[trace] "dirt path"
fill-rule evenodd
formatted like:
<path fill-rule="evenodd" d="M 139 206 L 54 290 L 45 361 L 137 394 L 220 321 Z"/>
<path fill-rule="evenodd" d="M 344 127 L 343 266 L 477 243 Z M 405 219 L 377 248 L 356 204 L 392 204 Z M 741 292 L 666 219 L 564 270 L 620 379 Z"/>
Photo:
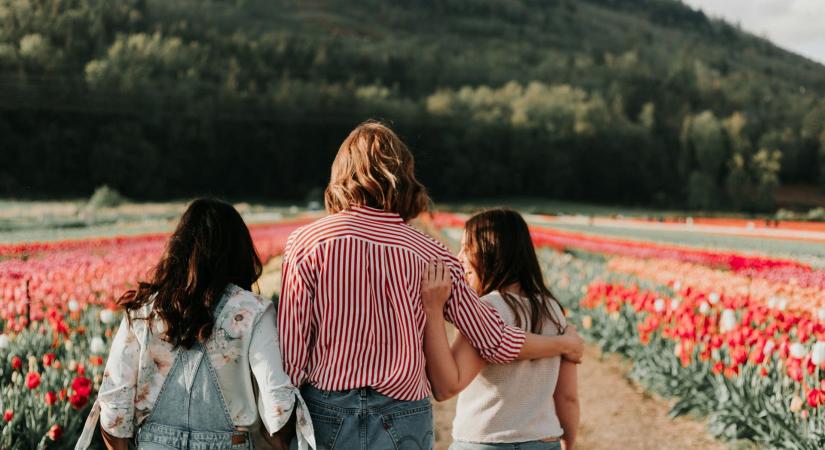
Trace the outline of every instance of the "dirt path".
<path fill-rule="evenodd" d="M 577 450 L 724 450 L 727 446 L 708 435 L 704 424 L 687 418 L 670 419 L 668 415 L 668 403 L 645 393 L 626 378 L 626 368 L 619 359 L 609 356 L 601 360 L 599 351 L 594 347 L 588 347 L 585 360 L 579 370 L 579 384 L 582 415 Z M 452 419 L 456 401 L 451 401 L 435 404 L 437 450 L 446 450 L 451 442 L 450 433 Z"/>

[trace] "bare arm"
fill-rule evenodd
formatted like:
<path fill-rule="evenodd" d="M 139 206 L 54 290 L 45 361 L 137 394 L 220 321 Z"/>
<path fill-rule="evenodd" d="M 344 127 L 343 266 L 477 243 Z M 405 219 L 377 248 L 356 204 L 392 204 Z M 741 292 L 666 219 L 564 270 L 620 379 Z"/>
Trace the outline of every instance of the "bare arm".
<path fill-rule="evenodd" d="M 554 394 L 554 401 L 557 414 L 564 433 L 562 437 L 562 450 L 571 450 L 574 448 L 579 424 L 580 408 L 578 397 L 577 384 L 577 365 L 563 359 L 560 366 L 558 382 Z"/>
<path fill-rule="evenodd" d="M 517 358 L 519 360 L 527 360 L 561 356 L 566 360 L 575 363 L 580 363 L 583 356 L 584 345 L 584 341 L 578 334 L 575 326 L 569 325 L 562 336 L 549 336 L 526 333 L 526 338 L 523 346 Z"/>
<path fill-rule="evenodd" d="M 450 295 L 451 283 L 449 271 L 442 261 L 431 261 L 423 274 L 421 287 L 422 301 L 427 318 L 425 326 L 424 341 L 427 374 L 432 387 L 433 395 L 437 401 L 443 401 L 456 395 L 470 383 L 486 364 L 486 363 L 465 337 L 459 334 L 451 348 L 448 342 L 443 311 L 446 302 Z"/>

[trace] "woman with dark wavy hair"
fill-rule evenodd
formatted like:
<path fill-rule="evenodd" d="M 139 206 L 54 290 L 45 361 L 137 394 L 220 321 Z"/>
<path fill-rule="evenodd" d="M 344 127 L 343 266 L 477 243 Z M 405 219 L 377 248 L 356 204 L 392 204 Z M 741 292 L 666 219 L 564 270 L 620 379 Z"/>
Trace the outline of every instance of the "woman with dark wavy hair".
<path fill-rule="evenodd" d="M 87 448 L 99 422 L 104 441 L 108 449 L 126 449 L 132 440 L 139 450 L 206 448 L 213 450 L 251 449 L 260 436 L 277 448 L 287 448 L 297 422 L 298 441 L 302 449 L 314 445 L 311 422 L 301 396 L 284 372 L 279 350 L 276 315 L 272 302 L 250 291 L 262 273 L 262 265 L 244 221 L 232 205 L 212 199 L 198 199 L 191 203 L 183 215 L 149 281 L 124 294 L 119 301 L 125 316 L 113 341 L 98 397 L 76 448 Z"/>

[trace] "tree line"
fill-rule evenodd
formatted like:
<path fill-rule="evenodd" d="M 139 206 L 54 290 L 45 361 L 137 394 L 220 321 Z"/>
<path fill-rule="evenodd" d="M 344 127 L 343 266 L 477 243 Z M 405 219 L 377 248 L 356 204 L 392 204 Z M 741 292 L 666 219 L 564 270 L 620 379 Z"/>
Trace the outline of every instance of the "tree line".
<path fill-rule="evenodd" d="M 242 0 L 231 1 L 89 0 L 0 1 L 0 195 L 18 197 L 85 196 L 104 183 L 135 199 L 159 199 L 208 193 L 240 198 L 299 200 L 318 193 L 338 145 L 353 126 L 367 118 L 385 119 L 396 128 L 417 154 L 417 170 L 437 199 L 527 195 L 579 200 L 707 209 L 772 210 L 774 190 L 782 183 L 825 185 L 825 68 L 670 0 L 510 1 L 430 0 L 425 2 Z"/>

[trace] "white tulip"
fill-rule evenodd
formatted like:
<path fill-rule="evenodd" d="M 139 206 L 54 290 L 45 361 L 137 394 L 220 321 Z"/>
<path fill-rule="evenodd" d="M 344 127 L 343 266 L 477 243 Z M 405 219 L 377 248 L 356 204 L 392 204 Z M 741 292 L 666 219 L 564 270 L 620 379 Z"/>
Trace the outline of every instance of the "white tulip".
<path fill-rule="evenodd" d="M 825 342 L 821 341 L 817 341 L 814 345 L 812 351 L 812 355 L 811 360 L 814 364 L 818 366 L 825 362 Z"/>
<path fill-rule="evenodd" d="M 666 305 L 664 300 L 660 298 L 657 298 L 654 303 L 654 310 L 658 313 L 662 313 L 665 309 Z"/>
<path fill-rule="evenodd" d="M 710 303 L 710 304 L 714 305 L 718 303 L 720 300 L 720 294 L 714 292 L 710 294 L 708 299 Z"/>
<path fill-rule="evenodd" d="M 736 328 L 737 324 L 737 319 L 736 315 L 734 311 L 730 309 L 726 309 L 721 313 L 720 324 L 720 331 L 725 332 L 731 331 Z"/>
<path fill-rule="evenodd" d="M 795 358 L 800 359 L 804 358 L 807 353 L 807 351 L 804 345 L 798 342 L 791 344 L 790 349 L 790 355 Z"/>
<path fill-rule="evenodd" d="M 773 309 L 776 307 L 777 303 L 777 297 L 772 297 L 774 296 L 767 298 L 767 307 L 771 309 Z"/>
<path fill-rule="evenodd" d="M 825 322 L 825 308 L 821 308 L 817 310 L 817 316 L 819 320 Z"/>
<path fill-rule="evenodd" d="M 64 341 L 64 346 L 67 351 L 71 351 L 73 348 L 73 341 L 66 339 L 68 340 Z"/>
<path fill-rule="evenodd" d="M 115 319 L 115 313 L 109 309 L 105 309 L 100 312 L 100 319 L 102 323 L 107 325 L 112 323 Z"/>
<path fill-rule="evenodd" d="M 680 299 L 676 298 L 675 298 L 671 300 L 670 305 L 671 309 L 674 310 L 678 309 L 681 304 L 681 303 Z"/>
<path fill-rule="evenodd" d="M 776 306 L 778 310 L 783 311 L 786 309 L 788 301 L 786 298 L 780 297 Z"/>
<path fill-rule="evenodd" d="M 765 344 L 763 348 L 763 353 L 767 354 L 771 352 L 774 348 L 775 344 L 773 340 L 768 340 Z"/>
<path fill-rule="evenodd" d="M 710 314 L 709 313 L 711 309 L 710 305 L 706 302 L 702 302 L 699 307 L 699 312 L 704 315 Z"/>
<path fill-rule="evenodd" d="M 673 287 L 674 290 L 680 290 L 682 285 L 680 281 L 675 281 Z"/>
<path fill-rule="evenodd" d="M 5 334 L 0 334 L 0 349 L 6 349 L 9 347 L 10 343 L 10 338 Z"/>
<path fill-rule="evenodd" d="M 69 300 L 68 304 L 68 308 L 70 312 L 76 312 L 80 310 L 80 306 L 77 300 L 73 298 Z"/>
<path fill-rule="evenodd" d="M 105 344 L 102 338 L 98 336 L 96 336 L 91 339 L 90 346 L 90 351 L 94 354 L 100 354 L 105 352 L 106 348 Z"/>

